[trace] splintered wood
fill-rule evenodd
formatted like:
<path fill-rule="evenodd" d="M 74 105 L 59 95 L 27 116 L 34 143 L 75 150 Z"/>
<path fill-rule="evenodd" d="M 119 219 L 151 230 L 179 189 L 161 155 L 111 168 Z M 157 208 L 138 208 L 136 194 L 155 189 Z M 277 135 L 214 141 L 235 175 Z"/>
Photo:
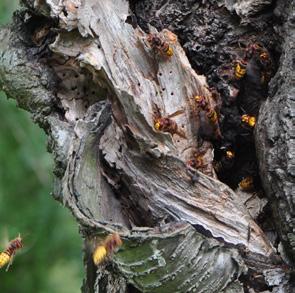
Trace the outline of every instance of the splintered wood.
<path fill-rule="evenodd" d="M 121 180 L 121 185 L 127 186 L 129 192 L 123 202 L 134 210 L 127 210 L 132 216 L 133 224 L 139 222 L 135 215 L 139 213 L 145 216 L 146 222 L 140 224 L 155 225 L 159 216 L 176 220 L 186 221 L 207 231 L 213 236 L 231 244 L 242 245 L 249 251 L 267 256 L 274 252 L 261 230 L 251 217 L 235 193 L 226 186 L 214 178 L 212 145 L 208 142 L 203 142 L 198 135 L 201 126 L 207 128 L 209 135 L 214 135 L 216 127 L 206 119 L 206 112 L 196 102 L 196 96 L 205 96 L 210 109 L 217 109 L 219 101 L 213 98 L 208 88 L 205 77 L 197 74 L 192 68 L 175 35 L 167 30 L 158 33 L 151 28 L 160 38 L 159 46 L 168 49 L 163 42 L 168 42 L 174 53 L 166 57 L 147 41 L 147 35 L 138 27 L 134 29 L 131 25 L 125 22 L 128 12 L 127 1 L 88 1 L 78 4 L 76 20 L 72 20 L 68 30 L 78 29 L 81 35 L 76 37 L 75 42 L 66 36 L 71 32 L 61 32 L 51 48 L 56 53 L 73 58 L 93 74 L 93 83 L 102 84 L 107 88 L 106 98 L 111 101 L 114 120 L 105 132 L 100 142 L 99 147 L 107 163 L 115 168 Z M 201 158 L 200 163 L 209 177 L 195 170 L 197 182 L 192 183 L 187 171 L 187 162 L 199 154 Z M 159 118 L 167 118 L 164 122 Z M 117 182 L 113 187 L 118 188 Z M 110 177 L 109 184 L 113 183 Z M 108 178 L 107 172 L 103 174 Z"/>

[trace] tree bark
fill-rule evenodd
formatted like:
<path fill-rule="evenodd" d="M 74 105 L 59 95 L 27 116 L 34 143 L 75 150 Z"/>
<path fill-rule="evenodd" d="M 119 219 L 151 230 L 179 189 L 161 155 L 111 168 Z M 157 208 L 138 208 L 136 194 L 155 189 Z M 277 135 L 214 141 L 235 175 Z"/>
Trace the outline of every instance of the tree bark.
<path fill-rule="evenodd" d="M 283 0 L 272 6 L 270 1 L 209 1 L 203 4 L 185 1 L 178 6 L 177 1 L 131 1 L 119 0 L 33 1 L 23 0 L 25 7 L 17 12 L 11 26 L 0 29 L 0 84 L 8 96 L 17 100 L 19 106 L 32 113 L 33 119 L 47 132 L 49 151 L 53 153 L 55 164 L 54 197 L 71 210 L 80 227 L 85 243 L 85 278 L 82 292 L 244 292 L 291 292 L 292 288 L 289 265 L 284 264 L 272 242 L 255 220 L 264 201 L 253 195 L 255 207 L 248 206 L 249 196 L 240 190 L 233 190 L 218 180 L 213 165 L 213 143 L 219 135 L 219 126 L 211 124 L 195 103 L 194 96 L 207 96 L 209 109 L 220 109 L 221 100 L 210 88 L 214 83 L 214 72 L 230 60 L 226 50 L 233 51 L 233 39 L 254 36 L 268 41 L 270 47 L 275 48 L 275 41 L 282 40 L 282 49 L 277 49 L 276 54 L 282 53 L 277 73 L 271 82 L 271 95 L 262 105 L 255 134 L 261 176 L 265 190 L 278 221 L 277 230 L 286 249 L 289 262 L 292 258 L 294 243 L 293 224 L 294 220 L 292 191 L 293 165 L 285 159 L 292 158 L 292 93 L 287 94 L 294 79 L 292 57 L 294 30 L 294 7 L 290 0 L 283 8 Z M 112 232 L 119 232 L 124 245 L 103 264 L 97 267 L 92 262 L 92 243 Z M 173 57 L 155 51 L 148 41 L 146 29 L 157 35 L 174 50 Z M 172 118 L 177 124 L 176 131 L 169 133 L 155 130 L 155 116 L 167 117 L 176 111 L 180 114 Z M 194 153 L 202 153 L 202 165 L 197 171 L 186 163 Z M 276 134 L 281 121 L 280 111 L 284 112 L 284 133 Z M 286 155 L 279 159 L 273 156 L 284 149 Z M 275 15 L 280 21 L 269 27 Z M 204 36 L 204 42 L 195 43 L 200 36 Z M 206 131 L 206 140 L 197 134 Z M 257 33 L 260 28 L 265 28 L 264 33 Z M 273 127 L 269 127 L 270 121 L 275 122 Z M 269 40 L 274 32 L 273 43 Z"/>
<path fill-rule="evenodd" d="M 270 96 L 261 107 L 259 119 L 255 137 L 258 146 L 257 151 L 259 160 L 261 176 L 266 193 L 270 198 L 275 217 L 278 221 L 277 226 L 286 249 L 289 256 L 294 263 L 295 249 L 295 239 L 294 230 L 295 226 L 294 217 L 294 164 L 294 115 L 295 105 L 294 100 L 295 86 L 295 81 L 294 66 L 294 57 L 295 49 L 293 40 L 295 32 L 294 17 L 294 1 L 290 7 L 290 9 L 293 13 L 286 16 L 286 22 L 282 29 L 281 34 L 284 38 L 282 54 L 280 60 L 280 66 L 270 85 Z M 282 11 L 277 12 L 282 14 Z"/>

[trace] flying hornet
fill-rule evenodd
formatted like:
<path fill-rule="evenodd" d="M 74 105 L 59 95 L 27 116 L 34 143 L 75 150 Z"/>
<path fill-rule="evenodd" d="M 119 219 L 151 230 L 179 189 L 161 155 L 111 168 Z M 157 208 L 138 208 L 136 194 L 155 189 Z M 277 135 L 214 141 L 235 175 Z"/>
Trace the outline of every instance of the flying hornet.
<path fill-rule="evenodd" d="M 0 268 L 4 267 L 6 264 L 7 266 L 6 272 L 7 271 L 12 263 L 14 257 L 18 249 L 19 251 L 23 246 L 22 238 L 21 238 L 19 234 L 18 237 L 10 241 L 4 251 L 0 253 Z"/>
<path fill-rule="evenodd" d="M 92 257 L 94 264 L 98 266 L 99 265 L 103 263 L 106 259 L 108 257 L 113 253 L 122 245 L 122 241 L 118 233 L 113 233 L 109 235 L 102 241 L 97 245 L 96 246 L 93 252 Z"/>

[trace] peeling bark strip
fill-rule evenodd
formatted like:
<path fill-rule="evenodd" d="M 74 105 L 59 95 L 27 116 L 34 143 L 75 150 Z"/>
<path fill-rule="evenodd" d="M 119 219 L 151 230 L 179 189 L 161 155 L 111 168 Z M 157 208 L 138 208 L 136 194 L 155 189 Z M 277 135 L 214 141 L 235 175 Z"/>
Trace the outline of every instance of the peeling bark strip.
<path fill-rule="evenodd" d="M 134 292 L 135 288 L 143 292 L 241 292 L 243 283 L 244 287 L 253 287 L 259 292 L 272 288 L 274 292 L 287 292 L 290 283 L 287 274 L 275 264 L 275 251 L 264 233 L 251 217 L 243 203 L 248 198 L 234 192 L 224 184 L 217 180 L 212 164 L 213 159 L 212 144 L 198 136 L 201 127 L 206 129 L 207 136 L 215 140 L 218 126 L 213 122 L 220 103 L 217 96 L 211 94 L 205 77 L 196 73 L 192 68 L 175 34 L 166 29 L 159 33 L 151 26 L 150 31 L 160 37 L 162 46 L 152 46 L 147 34 L 137 26 L 128 23 L 127 18 L 130 13 L 128 2 L 123 0 L 91 0 L 31 2 L 24 1 L 31 10 L 18 13 L 12 28 L 5 28 L 0 31 L 0 83 L 8 95 L 18 100 L 20 106 L 33 113 L 33 118 L 48 132 L 49 146 L 55 157 L 56 168 L 55 197 L 69 208 L 80 224 L 85 241 L 85 262 L 87 275 L 83 287 L 83 292 Z M 119 252 L 112 256 L 112 260 L 96 268 L 92 261 L 92 249 L 87 246 L 111 232 L 118 232 L 123 241 L 123 245 Z M 238 15 L 246 16 L 255 14 L 268 5 L 270 1 L 242 1 L 237 1 L 233 6 Z M 202 173 L 187 166 L 187 162 L 199 154 L 202 158 Z M 173 126 L 171 130 L 154 126 L 163 118 Z M 201 108 L 196 101 L 201 101 L 204 96 L 208 105 Z M 231 1 L 225 1 L 225 7 L 229 7 Z M 157 52 L 160 47 L 167 48 L 162 52 Z M 255 217 L 258 209 L 251 210 Z M 287 218 L 281 217 L 282 224 Z"/>

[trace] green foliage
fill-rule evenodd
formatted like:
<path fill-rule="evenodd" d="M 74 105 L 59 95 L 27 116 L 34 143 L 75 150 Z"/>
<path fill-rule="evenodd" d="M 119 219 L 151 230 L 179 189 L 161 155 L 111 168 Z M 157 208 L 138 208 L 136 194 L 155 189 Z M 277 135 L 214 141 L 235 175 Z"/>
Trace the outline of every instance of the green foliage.
<path fill-rule="evenodd" d="M 52 163 L 50 155 L 45 150 L 45 135 L 37 126 L 32 123 L 28 114 L 22 110 L 16 108 L 14 101 L 5 100 L 4 94 L 0 92 L 0 113 L 1 117 L 0 130 L 0 235 L 8 232 L 9 239 L 15 238 L 20 231 L 24 239 L 25 247 L 16 257 L 13 265 L 7 273 L 2 269 L 0 273 L 1 286 L 0 292 L 11 293 L 16 292 L 48 292 L 69 293 L 78 292 L 82 281 L 81 241 L 78 234 L 78 228 L 69 212 L 50 197 L 50 192 L 52 185 Z"/>
<path fill-rule="evenodd" d="M 14 10 L 15 10 L 19 1 L 17 0 L 0 0 L 0 25 L 5 24 L 10 20 Z"/>

